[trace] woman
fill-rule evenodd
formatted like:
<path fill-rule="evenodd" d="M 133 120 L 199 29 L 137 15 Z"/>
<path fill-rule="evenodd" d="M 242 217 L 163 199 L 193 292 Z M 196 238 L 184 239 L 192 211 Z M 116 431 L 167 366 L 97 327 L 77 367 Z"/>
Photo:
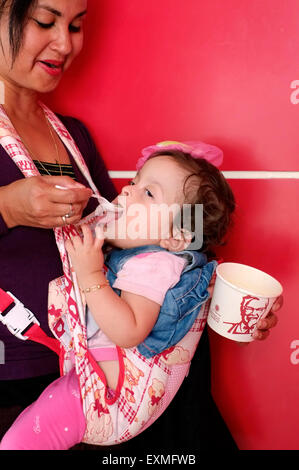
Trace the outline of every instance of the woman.
<path fill-rule="evenodd" d="M 70 153 L 49 124 L 39 103 L 39 93 L 54 91 L 64 72 L 82 49 L 83 35 L 82 27 L 87 5 L 86 0 L 31 2 L 18 1 L 1 1 L 0 37 L 2 45 L 0 49 L 0 77 L 5 87 L 5 101 L 3 108 L 41 173 L 45 175 L 25 178 L 1 146 L 1 159 L 0 186 L 0 257 L 1 261 L 0 288 L 12 292 L 30 310 L 37 316 L 43 329 L 50 334 L 47 322 L 47 294 L 49 281 L 62 274 L 62 267 L 52 228 L 64 225 L 66 215 L 70 223 L 77 223 L 83 214 L 90 213 L 95 207 L 95 201 L 89 198 L 92 192 Z M 36 398 L 42 389 L 56 378 L 58 371 L 57 356 L 45 347 L 29 341 L 23 341 L 13 336 L 0 322 L 0 338 L 5 348 L 5 364 L 0 366 L 0 405 L 1 435 L 24 406 Z M 116 193 L 101 159 L 88 132 L 82 123 L 72 118 L 60 118 L 75 140 L 87 163 L 96 185 L 106 199 L 113 199 Z M 66 190 L 56 189 L 55 185 L 70 187 Z"/>
<path fill-rule="evenodd" d="M 5 133 L 8 127 L 11 135 L 17 136 L 22 147 L 30 155 L 41 175 L 26 178 L 12 160 L 9 147 L 1 146 L 0 197 L 0 288 L 13 293 L 30 310 L 35 314 L 44 330 L 50 335 L 47 322 L 47 295 L 49 281 L 62 275 L 62 266 L 54 235 L 53 228 L 76 222 L 95 208 L 95 202 L 90 197 L 92 192 L 72 153 L 62 138 L 67 132 L 71 135 L 84 158 L 95 185 L 103 196 L 110 200 L 117 195 L 103 163 L 87 130 L 82 123 L 72 118 L 58 116 L 65 129 L 55 127 L 53 118 L 39 102 L 40 94 L 53 91 L 58 85 L 63 74 L 81 50 L 83 41 L 83 25 L 88 0 L 1 0 L 0 5 L 0 77 L 5 87 L 5 103 L 1 109 L 0 129 Z M 56 355 L 46 348 L 35 343 L 15 338 L 0 322 L 0 338 L 5 346 L 5 364 L 0 366 L 0 438 L 22 409 L 32 402 L 58 374 L 58 364 Z M 277 320 L 272 313 L 259 333 L 262 340 Z"/>

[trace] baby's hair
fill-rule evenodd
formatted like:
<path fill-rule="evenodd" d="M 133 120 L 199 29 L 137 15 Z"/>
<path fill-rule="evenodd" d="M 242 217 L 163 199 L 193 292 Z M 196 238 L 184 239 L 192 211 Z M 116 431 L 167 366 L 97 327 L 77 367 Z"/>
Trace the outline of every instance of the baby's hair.
<path fill-rule="evenodd" d="M 168 156 L 174 159 L 180 167 L 190 172 L 186 178 L 184 184 L 183 191 L 185 199 L 184 204 L 191 204 L 191 228 L 193 232 L 195 228 L 195 204 L 203 204 L 203 243 L 200 251 L 205 253 L 210 257 L 214 256 L 213 248 L 224 244 L 226 235 L 232 223 L 232 214 L 235 209 L 235 199 L 232 190 L 221 172 L 213 165 L 204 158 L 194 158 L 189 154 L 179 150 L 162 150 L 152 154 L 150 158 L 157 156 Z M 187 184 L 189 180 L 190 184 Z"/>

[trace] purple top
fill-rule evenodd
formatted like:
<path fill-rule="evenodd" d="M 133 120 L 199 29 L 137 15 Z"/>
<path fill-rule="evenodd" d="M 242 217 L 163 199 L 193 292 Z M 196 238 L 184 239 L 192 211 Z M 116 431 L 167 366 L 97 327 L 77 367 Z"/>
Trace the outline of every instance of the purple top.
<path fill-rule="evenodd" d="M 41 327 L 47 334 L 51 335 L 48 325 L 47 311 L 48 285 L 51 280 L 63 274 L 61 262 L 55 239 L 53 230 L 19 226 L 9 230 L 0 214 L 0 287 L 11 292 L 23 302 L 25 306 L 31 310 L 39 320 Z M 4 343 L 5 355 L 5 364 L 0 364 L 0 380 L 21 379 L 53 373 L 58 371 L 58 357 L 50 349 L 29 340 L 23 341 L 14 337 L 0 322 L 0 340 Z M 81 122 L 74 118 L 58 115 L 74 139 L 86 162 L 94 182 L 103 196 L 110 201 L 116 196 L 116 191 L 110 179 L 106 168 L 87 129 Z M 0 146 L 1 169 L 0 174 L 0 186 L 5 186 L 16 180 L 24 177 L 20 171 L 4 149 Z M 69 152 L 68 153 L 78 182 L 88 185 Z M 83 216 L 87 215 L 95 209 L 97 201 L 92 197 L 84 211 Z"/>

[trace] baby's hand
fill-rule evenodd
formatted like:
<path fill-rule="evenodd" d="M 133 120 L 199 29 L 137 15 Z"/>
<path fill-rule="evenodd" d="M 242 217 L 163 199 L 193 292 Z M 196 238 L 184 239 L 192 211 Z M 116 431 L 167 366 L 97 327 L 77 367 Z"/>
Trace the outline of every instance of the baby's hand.
<path fill-rule="evenodd" d="M 79 283 L 80 283 L 102 270 L 104 262 L 104 258 L 102 250 L 103 242 L 104 242 L 103 238 L 98 237 L 94 238 L 90 229 L 87 225 L 83 225 L 82 228 L 83 239 L 79 236 L 72 237 L 65 242 L 66 249 L 71 259 L 73 267 L 78 277 Z"/>

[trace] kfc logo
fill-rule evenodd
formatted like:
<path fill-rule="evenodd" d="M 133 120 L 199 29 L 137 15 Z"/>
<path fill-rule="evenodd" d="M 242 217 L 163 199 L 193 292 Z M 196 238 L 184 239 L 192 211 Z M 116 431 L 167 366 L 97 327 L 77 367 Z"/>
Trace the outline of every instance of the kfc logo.
<path fill-rule="evenodd" d="M 231 325 L 227 332 L 233 334 L 252 334 L 255 326 L 258 320 L 263 314 L 267 310 L 269 303 L 269 299 L 262 299 L 249 295 L 245 295 L 242 299 L 240 306 L 241 321 L 236 323 L 228 322 L 223 322 Z"/>

